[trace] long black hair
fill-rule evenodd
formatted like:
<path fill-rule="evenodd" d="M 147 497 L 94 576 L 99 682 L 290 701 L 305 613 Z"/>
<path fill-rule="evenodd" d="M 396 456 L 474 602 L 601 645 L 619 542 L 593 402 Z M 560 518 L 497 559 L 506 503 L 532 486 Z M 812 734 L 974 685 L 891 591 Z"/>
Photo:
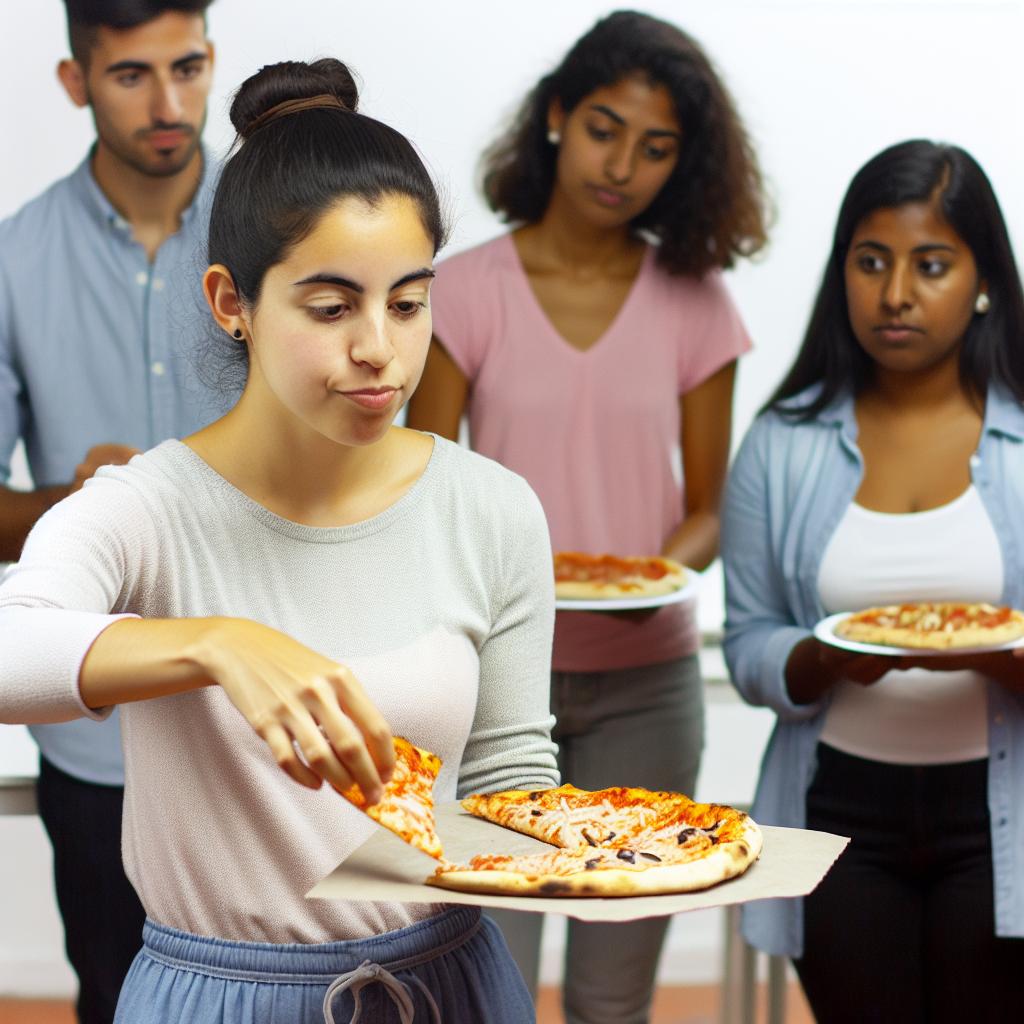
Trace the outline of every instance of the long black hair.
<path fill-rule="evenodd" d="M 491 145 L 482 158 L 483 191 L 490 207 L 509 221 L 536 223 L 548 207 L 555 176 L 556 150 L 546 139 L 549 104 L 556 99 L 567 114 L 592 92 L 637 72 L 669 92 L 685 136 L 675 168 L 654 201 L 631 224 L 636 231 L 643 230 L 659 239 L 658 263 L 670 272 L 700 276 L 711 268 L 732 266 L 736 256 L 749 256 L 766 244 L 767 203 L 756 156 L 726 88 L 697 42 L 676 26 L 642 13 L 622 10 L 601 19 L 575 43 L 556 69 L 542 79 L 526 98 L 509 129 Z"/>
<path fill-rule="evenodd" d="M 971 250 L 981 279 L 985 280 L 991 309 L 985 314 L 974 313 L 964 335 L 960 360 L 960 378 L 966 389 L 982 399 L 991 383 L 1002 384 L 1024 402 L 1024 293 L 1002 212 L 988 177 L 971 155 L 958 146 L 913 139 L 887 148 L 868 161 L 855 175 L 841 204 L 831 251 L 800 350 L 791 368 L 766 406 L 799 419 L 811 419 L 844 390 L 859 394 L 873 379 L 875 365 L 856 340 L 849 321 L 845 281 L 845 265 L 850 243 L 858 225 L 875 210 L 934 200 L 942 216 Z M 810 403 L 797 407 L 788 401 L 814 384 L 821 387 Z"/>
<path fill-rule="evenodd" d="M 266 272 L 313 230 L 323 214 L 341 199 L 354 196 L 375 207 L 387 195 L 407 196 L 416 203 L 425 230 L 437 254 L 448 232 L 434 183 L 411 143 L 393 128 L 357 112 L 358 90 L 347 66 L 330 58 L 309 63 L 289 61 L 267 66 L 241 84 L 229 112 L 241 145 L 224 166 L 211 207 L 208 253 L 209 263 L 227 266 L 243 304 L 255 307 Z M 236 343 L 227 345 L 227 365 L 217 368 L 214 379 L 234 378 L 236 366 L 247 367 L 247 347 Z M 303 109 L 277 116 L 266 116 L 284 102 L 333 96 L 338 105 Z"/>

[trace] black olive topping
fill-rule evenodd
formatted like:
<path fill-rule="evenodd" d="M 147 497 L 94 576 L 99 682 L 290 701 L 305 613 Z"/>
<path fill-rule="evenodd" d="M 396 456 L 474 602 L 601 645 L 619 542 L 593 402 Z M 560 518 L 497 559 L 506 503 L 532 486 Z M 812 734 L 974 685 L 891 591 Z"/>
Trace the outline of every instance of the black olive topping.
<path fill-rule="evenodd" d="M 615 831 L 611 831 L 606 838 L 605 842 L 608 842 L 615 838 L 617 834 Z"/>
<path fill-rule="evenodd" d="M 597 845 L 596 841 L 589 835 L 585 829 L 581 829 L 581 833 L 588 845 L 592 847 L 596 847 Z"/>
<path fill-rule="evenodd" d="M 534 816 L 541 816 L 543 812 L 539 809 L 532 809 L 531 811 L 531 815 Z"/>
<path fill-rule="evenodd" d="M 634 851 L 627 849 L 622 849 L 617 852 L 617 858 L 625 861 L 631 864 L 635 862 L 635 855 Z"/>
<path fill-rule="evenodd" d="M 661 863 L 661 858 L 653 854 L 644 851 L 640 851 L 640 856 L 648 859 L 654 862 Z"/>
<path fill-rule="evenodd" d="M 699 832 L 698 828 L 690 827 L 682 830 L 678 835 L 677 842 L 681 845 L 687 842 Z"/>
<path fill-rule="evenodd" d="M 585 870 L 591 870 L 597 867 L 600 862 L 600 857 L 596 857 L 585 861 Z"/>
<path fill-rule="evenodd" d="M 530 792 L 528 798 L 533 801 L 538 800 L 541 796 L 541 791 L 534 791 Z"/>

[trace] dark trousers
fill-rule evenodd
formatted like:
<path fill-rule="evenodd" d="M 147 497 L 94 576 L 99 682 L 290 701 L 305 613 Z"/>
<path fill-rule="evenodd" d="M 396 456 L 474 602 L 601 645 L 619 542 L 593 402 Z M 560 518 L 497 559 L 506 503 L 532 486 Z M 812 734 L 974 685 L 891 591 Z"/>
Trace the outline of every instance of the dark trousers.
<path fill-rule="evenodd" d="M 960 1024 L 1019 1019 L 1024 1015 L 1024 939 L 997 938 L 994 933 L 993 881 L 987 797 L 987 760 L 930 766 L 895 765 L 857 758 L 820 743 L 816 775 L 807 795 L 807 827 L 851 836 L 851 844 L 804 904 L 805 954 L 795 964 L 818 1024 Z"/>
<path fill-rule="evenodd" d="M 120 988 L 136 953 L 140 950 L 145 913 L 122 867 L 121 847 L 122 788 L 96 785 L 69 776 L 41 757 L 37 794 L 38 810 L 53 847 L 57 900 L 64 925 L 66 954 L 79 979 L 77 1011 L 80 1024 L 112 1024 Z"/>

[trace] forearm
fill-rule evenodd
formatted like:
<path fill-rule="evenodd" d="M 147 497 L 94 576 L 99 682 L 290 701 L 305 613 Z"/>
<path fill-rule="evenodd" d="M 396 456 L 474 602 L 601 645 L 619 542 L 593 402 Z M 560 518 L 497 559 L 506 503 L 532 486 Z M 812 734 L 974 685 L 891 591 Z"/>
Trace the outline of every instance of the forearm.
<path fill-rule="evenodd" d="M 79 690 L 84 704 L 93 709 L 186 692 L 212 683 L 208 670 L 209 654 L 217 635 L 225 629 L 228 620 L 217 618 L 184 618 L 180 619 L 125 619 L 114 622 L 97 637 L 83 660 L 79 676 Z"/>
<path fill-rule="evenodd" d="M 0 562 L 17 561 L 26 537 L 39 518 L 51 507 L 70 493 L 70 485 L 61 485 L 20 492 L 0 485 Z"/>
<path fill-rule="evenodd" d="M 687 515 L 686 519 L 669 535 L 662 548 L 662 554 L 694 569 L 703 570 L 717 557 L 719 546 L 720 519 L 717 513 L 698 511 Z"/>

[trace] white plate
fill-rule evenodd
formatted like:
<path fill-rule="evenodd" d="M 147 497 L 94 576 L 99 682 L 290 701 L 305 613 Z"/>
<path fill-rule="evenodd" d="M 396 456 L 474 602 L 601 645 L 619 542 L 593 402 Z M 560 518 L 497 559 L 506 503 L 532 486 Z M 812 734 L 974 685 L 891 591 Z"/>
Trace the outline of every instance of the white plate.
<path fill-rule="evenodd" d="M 841 612 L 829 616 L 817 623 L 813 631 L 815 638 L 828 645 L 853 652 L 896 657 L 903 656 L 928 657 L 956 656 L 963 654 L 986 653 L 1013 649 L 1024 645 L 1024 637 L 1002 644 L 982 647 L 935 649 L 888 646 L 851 640 L 836 634 L 834 629 L 838 623 L 852 614 L 851 612 Z"/>
<path fill-rule="evenodd" d="M 666 594 L 631 598 L 629 597 L 606 599 L 556 599 L 555 606 L 558 611 L 628 611 L 655 608 L 691 600 L 696 594 L 703 580 L 702 575 L 695 570 L 685 567 L 686 581 L 681 588 Z"/>

